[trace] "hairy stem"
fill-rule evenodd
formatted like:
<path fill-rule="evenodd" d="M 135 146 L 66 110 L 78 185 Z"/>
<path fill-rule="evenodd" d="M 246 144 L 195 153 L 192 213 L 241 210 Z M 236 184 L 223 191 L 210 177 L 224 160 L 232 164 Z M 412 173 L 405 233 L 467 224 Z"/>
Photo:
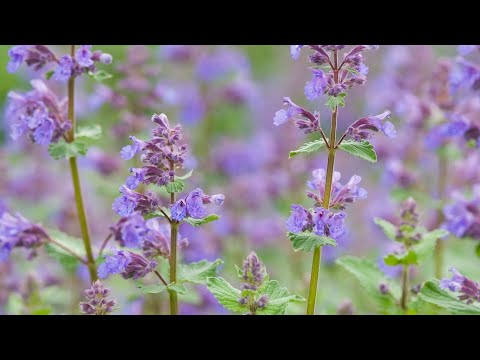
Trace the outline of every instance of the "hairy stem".
<path fill-rule="evenodd" d="M 169 262 L 170 272 L 170 283 L 176 282 L 177 258 L 177 245 L 178 225 L 179 225 L 177 221 L 170 222 L 171 232 L 171 241 Z M 169 291 L 170 307 L 170 315 L 178 315 L 178 302 L 177 293 L 174 291 Z M 170 193 L 170 203 L 173 204 L 175 203 L 175 193 Z M 170 160 L 170 169 L 174 171 L 174 162 Z"/>
<path fill-rule="evenodd" d="M 93 255 L 90 238 L 88 225 L 82 194 L 77 161 L 76 156 L 69 159 L 72 180 L 74 188 L 77 211 L 83 240 L 87 256 L 88 266 L 92 284 L 97 278 L 97 274 L 95 262 Z M 75 141 L 75 131 L 76 127 L 75 114 L 75 77 L 71 76 L 68 82 L 68 119 L 71 121 L 72 127 L 68 137 L 70 142 Z M 75 57 L 75 45 L 71 45 L 71 56 Z"/>
<path fill-rule="evenodd" d="M 405 311 L 407 310 L 408 306 L 409 283 L 409 265 L 403 265 L 402 276 L 401 281 L 402 287 L 401 304 L 401 308 Z"/>
<path fill-rule="evenodd" d="M 329 210 L 330 202 L 331 190 L 333 178 L 335 158 L 336 149 L 335 149 L 338 107 L 335 107 L 331 116 L 331 127 L 328 151 L 328 158 L 327 167 L 325 188 L 322 207 Z M 312 265 L 308 300 L 307 307 L 307 315 L 314 315 L 315 313 L 316 298 L 321 260 L 322 248 L 317 246 L 314 251 Z M 338 60 L 338 54 L 335 50 L 333 54 L 334 58 L 333 63 L 334 79 L 335 83 L 338 83 L 338 72 L 337 68 Z"/>
<path fill-rule="evenodd" d="M 448 172 L 448 165 L 447 160 L 443 154 L 440 154 L 438 158 L 438 187 L 437 191 L 438 198 L 441 202 L 444 198 L 446 189 Z M 444 240 L 438 238 L 435 250 L 435 274 L 436 278 L 442 278 L 443 274 L 443 259 L 444 245 Z M 437 209 L 437 220 L 436 227 L 440 226 L 444 219 L 442 208 Z"/>

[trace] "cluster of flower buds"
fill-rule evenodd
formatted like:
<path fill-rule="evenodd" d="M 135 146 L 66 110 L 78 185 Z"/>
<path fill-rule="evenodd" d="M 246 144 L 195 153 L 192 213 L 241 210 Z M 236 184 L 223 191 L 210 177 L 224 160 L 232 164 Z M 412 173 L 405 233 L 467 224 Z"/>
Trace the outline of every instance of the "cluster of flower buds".
<path fill-rule="evenodd" d="M 44 243 L 48 238 L 46 231 L 39 225 L 32 223 L 19 214 L 13 215 L 5 211 L 0 217 L 0 262 L 7 260 L 12 252 L 13 248 L 18 247 L 25 248 L 30 250 L 29 259 L 36 255 L 35 249 L 44 244 Z"/>
<path fill-rule="evenodd" d="M 347 45 L 307 45 L 315 51 L 309 58 L 310 62 L 315 65 L 312 69 L 312 80 L 305 85 L 305 96 L 312 101 L 323 94 L 336 97 L 347 90 L 352 88 L 357 85 L 364 85 L 369 68 L 365 65 L 362 53 L 367 50 L 373 50 L 379 47 L 376 45 L 356 45 L 348 52 L 344 54 L 343 60 L 339 64 L 337 52 L 345 48 Z M 304 45 L 291 45 L 291 54 L 293 59 L 297 60 Z M 333 56 L 327 52 L 334 52 Z"/>
<path fill-rule="evenodd" d="M 157 264 L 156 260 L 150 260 L 144 257 L 143 255 L 123 250 L 118 250 L 114 248 L 111 251 L 112 255 L 105 255 L 105 261 L 98 268 L 98 274 L 99 278 L 104 279 L 110 275 L 119 274 L 125 279 L 133 278 L 135 280 L 145 277 L 149 273 L 156 270 Z"/>
<path fill-rule="evenodd" d="M 269 299 L 267 295 L 258 295 L 256 292 L 264 283 L 268 278 L 265 266 L 258 257 L 255 252 L 252 251 L 247 257 L 244 262 L 241 276 L 242 282 L 242 297 L 238 300 L 240 304 L 249 306 L 249 314 L 255 314 L 258 309 L 265 307 L 268 303 Z"/>
<path fill-rule="evenodd" d="M 58 59 L 52 51 L 46 45 L 19 45 L 9 49 L 8 53 L 10 60 L 7 66 L 7 70 L 11 73 L 16 72 L 24 61 L 30 67 L 37 71 L 50 64 L 56 65 L 52 78 L 60 82 L 67 82 L 71 77 L 75 77 L 87 72 L 95 72 L 95 62 L 100 62 L 109 65 L 112 61 L 112 56 L 99 50 L 92 52 L 92 45 L 82 45 L 75 51 L 75 56 L 65 55 Z"/>
<path fill-rule="evenodd" d="M 104 284 L 100 280 L 96 280 L 89 289 L 85 290 L 85 295 L 88 301 L 80 303 L 80 311 L 85 314 L 90 315 L 106 315 L 109 313 L 113 312 L 116 304 L 116 299 L 109 300 L 108 297 L 110 294 L 110 289 L 104 287 Z"/>
<path fill-rule="evenodd" d="M 145 194 L 142 194 L 129 189 L 127 186 L 123 185 L 120 188 L 120 192 L 122 195 L 114 200 L 112 207 L 115 213 L 121 216 L 129 216 L 135 213 L 135 212 L 139 212 L 143 215 L 150 213 L 156 210 L 159 205 L 159 200 L 153 193 L 149 192 Z"/>
<path fill-rule="evenodd" d="M 320 130 L 320 114 L 318 113 L 313 114 L 309 111 L 293 103 L 289 97 L 284 97 L 283 103 L 288 109 L 282 109 L 276 112 L 274 119 L 274 125 L 279 126 L 291 119 L 293 119 L 295 124 L 298 129 L 302 130 L 306 133 L 310 133 L 315 132 Z"/>
<path fill-rule="evenodd" d="M 348 128 L 347 133 L 350 136 L 356 141 L 368 140 L 372 138 L 375 133 L 382 131 L 387 137 L 392 138 L 396 137 L 396 131 L 393 124 L 389 121 L 383 121 L 391 116 L 391 111 L 386 111 L 381 114 L 374 116 L 368 116 L 360 119 L 356 121 Z"/>

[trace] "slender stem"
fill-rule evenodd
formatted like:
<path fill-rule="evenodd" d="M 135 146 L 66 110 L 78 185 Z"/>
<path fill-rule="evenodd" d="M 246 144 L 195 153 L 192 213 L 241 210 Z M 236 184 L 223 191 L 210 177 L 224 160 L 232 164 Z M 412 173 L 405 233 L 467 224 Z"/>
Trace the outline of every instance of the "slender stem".
<path fill-rule="evenodd" d="M 320 130 L 319 130 L 322 137 L 328 149 L 329 147 L 330 149 L 330 145 L 323 131 L 324 130 L 320 128 Z"/>
<path fill-rule="evenodd" d="M 86 265 L 88 265 L 88 264 L 87 260 L 86 260 L 72 250 L 60 243 L 49 237 L 47 237 L 47 240 L 52 243 L 56 245 L 64 250 L 77 259 L 77 260 Z"/>
<path fill-rule="evenodd" d="M 166 212 L 162 209 L 160 209 L 160 212 L 165 216 L 169 223 L 172 223 L 172 220 L 171 219 Z"/>
<path fill-rule="evenodd" d="M 166 287 L 168 284 L 160 273 L 156 270 L 154 272 L 155 274 L 161 281 Z"/>
<path fill-rule="evenodd" d="M 438 166 L 438 198 L 440 201 L 444 199 L 445 195 L 446 188 L 448 175 L 448 164 L 447 160 L 443 154 L 440 154 L 438 158 L 439 161 Z M 443 259 L 444 245 L 444 240 L 438 238 L 435 250 L 435 274 L 436 278 L 442 278 L 443 274 Z M 440 207 L 437 211 L 437 221 L 436 226 L 438 227 L 443 222 L 444 218 L 443 212 Z"/>
<path fill-rule="evenodd" d="M 335 149 L 336 149 L 340 146 L 342 142 L 345 138 L 347 135 L 347 133 L 345 132 L 340 139 L 337 144 L 336 146 L 335 144 Z"/>
<path fill-rule="evenodd" d="M 169 262 L 170 272 L 170 283 L 176 282 L 177 258 L 177 245 L 178 225 L 179 225 L 177 221 L 170 222 L 171 234 L 171 241 Z M 177 294 L 174 290 L 169 292 L 170 306 L 170 315 L 178 315 L 178 303 Z M 170 203 L 173 204 L 175 203 L 175 193 L 170 193 Z M 170 160 L 170 170 L 174 170 L 174 162 Z"/>
<path fill-rule="evenodd" d="M 104 240 L 101 246 L 98 254 L 97 259 L 101 257 L 105 248 L 107 244 L 111 239 L 113 235 L 111 232 Z"/>
<path fill-rule="evenodd" d="M 335 149 L 338 107 L 336 106 L 331 115 L 331 120 L 330 143 L 328 147 L 328 157 L 325 188 L 322 207 L 328 210 L 330 206 L 331 187 L 332 187 L 336 149 Z M 314 315 L 315 313 L 316 298 L 321 260 L 322 248 L 318 247 L 314 251 L 312 264 L 311 275 L 307 308 L 307 315 Z M 333 53 L 334 58 L 333 65 L 334 79 L 335 83 L 338 83 L 338 72 L 337 68 L 338 60 L 338 54 L 336 50 Z"/>
<path fill-rule="evenodd" d="M 407 309 L 409 289 L 409 265 L 405 265 L 403 267 L 401 283 L 402 281 L 402 288 L 401 303 L 401 307 L 405 312 Z"/>
<path fill-rule="evenodd" d="M 93 255 L 90 238 L 88 224 L 82 196 L 78 167 L 76 156 L 69 159 L 72 180 L 74 188 L 78 216 L 87 257 L 88 266 L 91 280 L 93 282 L 97 279 L 97 275 L 95 261 Z M 76 124 L 75 117 L 75 77 L 71 76 L 68 82 L 68 119 L 71 121 L 72 127 L 69 133 L 69 138 L 70 142 L 74 141 Z M 71 45 L 71 56 L 75 56 L 75 45 Z"/>

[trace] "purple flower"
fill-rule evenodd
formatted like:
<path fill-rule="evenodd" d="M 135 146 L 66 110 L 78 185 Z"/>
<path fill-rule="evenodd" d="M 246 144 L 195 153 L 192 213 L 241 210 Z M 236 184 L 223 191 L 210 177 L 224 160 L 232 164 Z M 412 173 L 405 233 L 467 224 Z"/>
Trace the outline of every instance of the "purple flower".
<path fill-rule="evenodd" d="M 204 194 L 201 189 L 198 188 L 193 191 L 185 198 L 188 216 L 193 218 L 200 219 L 204 218 L 206 214 L 206 208 L 203 203 L 203 198 Z"/>
<path fill-rule="evenodd" d="M 391 111 L 386 111 L 381 114 L 376 116 L 370 116 L 360 119 L 355 122 L 348 128 L 347 133 L 349 135 L 356 141 L 369 140 L 375 132 L 382 131 L 387 137 L 392 138 L 396 137 L 396 131 L 393 124 L 388 121 L 382 122 L 385 118 L 389 118 L 391 115 Z"/>
<path fill-rule="evenodd" d="M 171 206 L 171 215 L 173 220 L 178 221 L 182 221 L 187 215 L 187 207 L 186 202 L 183 198 Z"/>
<path fill-rule="evenodd" d="M 127 178 L 125 184 L 129 189 L 133 190 L 137 188 L 140 183 L 144 181 L 145 174 L 149 170 L 145 168 L 131 168 L 130 171 L 132 175 Z"/>
<path fill-rule="evenodd" d="M 459 45 L 457 48 L 458 53 L 463 56 L 469 55 L 471 53 L 476 50 L 478 50 L 479 45 Z"/>
<path fill-rule="evenodd" d="M 98 267 L 98 274 L 99 278 L 104 279 L 110 275 L 121 274 L 124 279 L 132 278 L 135 280 L 146 276 L 150 272 L 156 270 L 157 264 L 155 260 L 150 261 L 141 255 L 128 251 L 112 249 L 112 255 L 105 255 L 105 262 Z"/>
<path fill-rule="evenodd" d="M 170 229 L 169 225 L 164 223 L 159 223 L 158 219 L 150 219 L 146 221 L 147 232 L 142 243 L 142 249 L 144 253 L 147 258 L 152 258 L 160 256 L 167 258 L 170 256 Z M 182 239 L 181 235 L 177 234 L 178 238 L 180 239 L 179 244 L 185 241 L 187 239 Z"/>
<path fill-rule="evenodd" d="M 314 233 L 320 236 L 325 236 L 333 238 L 335 240 L 342 237 L 346 232 L 344 221 L 346 216 L 345 212 L 333 213 L 321 207 L 316 207 L 313 214 Z"/>
<path fill-rule="evenodd" d="M 274 119 L 274 125 L 279 126 L 291 119 L 293 119 L 296 127 L 302 130 L 306 133 L 314 132 L 320 129 L 319 115 L 313 114 L 307 110 L 293 103 L 289 97 L 283 97 L 283 105 L 288 107 L 286 109 L 282 109 L 276 112 Z M 304 119 L 295 119 L 297 115 L 301 115 Z"/>
<path fill-rule="evenodd" d="M 249 73 L 249 64 L 245 55 L 240 52 L 230 49 L 221 49 L 213 53 L 202 56 L 197 63 L 196 72 L 197 76 L 202 80 L 206 82 L 213 82 L 221 79 L 233 73 Z"/>
<path fill-rule="evenodd" d="M 121 216 L 129 216 L 133 214 L 135 210 L 136 204 L 136 202 L 123 196 L 119 196 L 121 197 L 116 198 L 113 203 L 112 208 L 115 213 Z"/>
<path fill-rule="evenodd" d="M 38 225 L 32 223 L 19 214 L 13 215 L 5 211 L 0 218 L 0 262 L 7 260 L 14 247 L 22 247 L 27 249 L 31 249 L 30 258 L 36 255 L 35 248 L 41 246 L 48 237 L 44 229 Z"/>
<path fill-rule="evenodd" d="M 36 128 L 33 134 L 34 140 L 37 144 L 42 145 L 46 145 L 50 144 L 53 135 L 55 130 L 54 122 L 48 118 L 44 118 L 42 124 Z"/>
<path fill-rule="evenodd" d="M 453 274 L 451 279 L 442 279 L 439 286 L 443 289 L 448 289 L 453 292 L 459 292 L 460 296 L 457 298 L 462 301 L 467 300 L 466 303 L 469 304 L 480 301 L 480 284 L 464 276 L 453 267 L 448 270 Z"/>
<path fill-rule="evenodd" d="M 449 232 L 460 238 L 466 237 L 466 238 L 470 237 L 474 239 L 480 239 L 480 185 L 474 185 L 474 195 L 473 199 L 469 200 L 459 193 L 452 194 L 452 198 L 454 199 L 454 203 L 450 205 L 445 206 L 444 211 L 445 221 L 443 225 Z"/>
<path fill-rule="evenodd" d="M 73 59 L 69 55 L 65 55 L 60 58 L 59 63 L 59 64 L 55 70 L 54 73 L 52 77 L 56 80 L 64 83 L 68 81 L 71 76 L 72 76 L 75 64 L 74 63 Z"/>
<path fill-rule="evenodd" d="M 87 301 L 80 303 L 80 311 L 85 314 L 92 315 L 106 315 L 109 313 L 113 312 L 114 308 L 116 304 L 116 300 L 112 299 L 112 300 L 107 299 L 110 294 L 110 289 L 104 287 L 104 284 L 100 280 L 96 280 L 89 289 L 85 290 Z"/>
<path fill-rule="evenodd" d="M 313 224 L 312 221 L 312 217 L 309 211 L 308 211 L 300 205 L 295 205 L 291 205 L 291 214 L 286 223 L 287 229 L 291 232 L 295 233 L 299 233 L 312 228 Z"/>
<path fill-rule="evenodd" d="M 301 50 L 304 45 L 291 45 L 290 48 L 290 52 L 292 59 L 297 60 L 298 60 L 299 56 L 300 56 Z"/>
<path fill-rule="evenodd" d="M 457 60 L 450 73 L 449 83 L 450 85 L 450 91 L 453 95 L 462 88 L 465 88 L 473 90 L 478 90 L 480 87 L 480 68 L 474 64 L 465 60 L 461 58 Z"/>
<path fill-rule="evenodd" d="M 99 58 L 99 61 L 103 63 L 108 65 L 112 63 L 113 59 L 111 54 L 106 53 L 102 53 Z"/>
<path fill-rule="evenodd" d="M 327 88 L 328 82 L 326 78 L 325 74 L 322 70 L 316 69 L 312 69 L 313 76 L 311 81 L 307 82 L 305 88 L 305 94 L 308 100 L 313 100 L 317 98 L 324 93 L 326 88 Z"/>
<path fill-rule="evenodd" d="M 359 186 L 358 185 L 362 179 L 359 175 L 353 175 L 350 179 L 348 183 L 344 185 L 339 182 L 341 178 L 341 172 L 334 172 L 332 180 L 332 185 L 329 208 L 344 209 L 347 204 L 355 202 L 358 199 L 365 199 L 367 196 L 367 191 Z M 326 173 L 324 169 L 318 169 L 312 172 L 313 180 L 308 182 L 309 188 L 317 191 L 313 192 L 307 191 L 307 196 L 315 200 L 317 204 L 323 204 L 323 198 L 325 193 L 326 177 Z"/>
<path fill-rule="evenodd" d="M 139 211 L 143 215 L 147 214 L 155 210 L 158 205 L 158 199 L 154 197 L 152 193 L 142 194 L 138 193 L 130 189 L 126 186 L 122 185 L 120 189 L 122 195 L 114 200 L 112 208 L 118 215 L 123 216 L 128 216 L 132 215 L 135 211 Z"/>
<path fill-rule="evenodd" d="M 25 45 L 19 45 L 14 47 L 13 47 L 8 50 L 8 55 L 10 59 L 7 65 L 7 70 L 10 74 L 16 72 L 24 60 L 27 54 L 27 49 Z"/>
<path fill-rule="evenodd" d="M 456 137 L 464 136 L 469 127 L 469 121 L 465 117 L 458 115 L 450 117 L 452 121 L 433 127 L 427 134 L 425 138 L 425 144 L 430 150 L 434 150 L 442 146 L 450 139 Z"/>
<path fill-rule="evenodd" d="M 146 146 L 146 143 L 138 139 L 134 136 L 130 136 L 130 141 L 131 139 L 133 143 L 134 144 L 123 147 L 121 151 L 121 156 L 124 160 L 128 160 L 131 159 Z"/>
<path fill-rule="evenodd" d="M 75 58 L 78 64 L 82 67 L 89 67 L 95 63 L 92 59 L 92 54 L 91 49 L 92 45 L 81 45 L 77 51 L 76 52 Z"/>

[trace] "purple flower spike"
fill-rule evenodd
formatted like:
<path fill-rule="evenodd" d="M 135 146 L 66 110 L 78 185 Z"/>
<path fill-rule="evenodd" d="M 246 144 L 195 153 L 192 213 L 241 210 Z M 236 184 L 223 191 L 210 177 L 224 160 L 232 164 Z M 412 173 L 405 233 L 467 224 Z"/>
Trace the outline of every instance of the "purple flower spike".
<path fill-rule="evenodd" d="M 267 275 L 265 266 L 258 257 L 256 253 L 252 251 L 245 260 L 243 264 L 243 274 L 242 279 L 244 282 L 241 289 L 248 289 L 255 290 L 262 285 Z"/>
<path fill-rule="evenodd" d="M 314 69 L 312 71 L 313 75 L 312 80 L 306 83 L 305 90 L 305 94 L 308 100 L 313 100 L 317 98 L 323 94 L 327 88 L 328 82 L 324 72 L 322 70 Z"/>
<path fill-rule="evenodd" d="M 321 207 L 317 207 L 314 211 L 313 217 L 314 229 L 314 233 L 320 236 L 327 236 L 337 240 L 346 234 L 346 230 L 344 224 L 344 220 L 346 216 L 345 212 L 333 213 Z"/>
<path fill-rule="evenodd" d="M 76 52 L 75 58 L 78 64 L 82 67 L 87 67 L 87 68 L 93 65 L 95 63 L 92 59 L 92 53 L 91 49 L 92 45 L 83 45 L 79 47 L 79 48 Z"/>
<path fill-rule="evenodd" d="M 104 287 L 104 285 L 100 280 L 96 280 L 89 289 L 85 290 L 85 294 L 88 302 L 80 302 L 80 311 L 85 314 L 90 315 L 106 315 L 114 310 L 115 305 L 116 307 L 116 300 L 112 299 L 112 300 L 106 299 L 110 294 L 110 289 Z"/>
<path fill-rule="evenodd" d="M 59 60 L 59 64 L 54 73 L 52 77 L 53 79 L 63 83 L 66 83 L 72 75 L 73 74 L 74 66 L 75 65 L 73 60 L 69 55 L 65 55 Z"/>
<path fill-rule="evenodd" d="M 105 262 L 98 267 L 98 274 L 99 278 L 104 279 L 110 275 L 121 274 L 124 279 L 132 278 L 135 280 L 146 276 L 150 272 L 156 269 L 157 264 L 154 260 L 150 261 L 141 255 L 128 251 L 113 249 L 111 251 L 113 255 L 105 255 Z"/>

